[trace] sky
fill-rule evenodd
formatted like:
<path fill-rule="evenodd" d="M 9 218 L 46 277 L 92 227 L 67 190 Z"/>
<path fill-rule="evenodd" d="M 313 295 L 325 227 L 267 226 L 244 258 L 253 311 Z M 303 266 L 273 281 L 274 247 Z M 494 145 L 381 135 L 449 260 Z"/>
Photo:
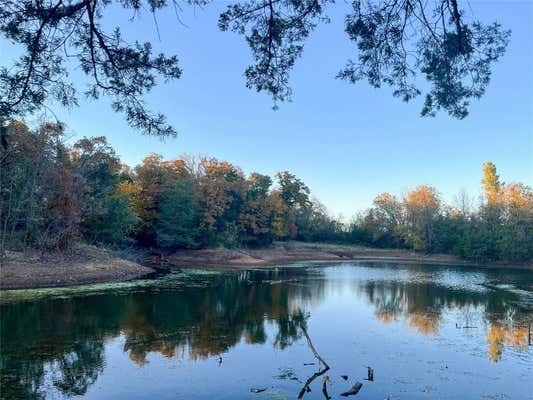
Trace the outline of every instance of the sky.
<path fill-rule="evenodd" d="M 106 100 L 80 102 L 80 107 L 72 110 L 55 109 L 56 115 L 68 125 L 72 141 L 84 136 L 106 136 L 124 162 L 134 166 L 152 151 L 170 159 L 185 153 L 211 156 L 232 162 L 248 173 L 255 171 L 272 175 L 279 171 L 288 170 L 300 177 L 311 189 L 314 196 L 324 203 L 333 214 L 347 217 L 370 206 L 374 196 L 383 191 L 399 195 L 420 184 L 434 185 L 445 201 L 451 202 L 462 188 L 475 197 L 479 196 L 482 163 L 489 161 L 495 162 L 502 180 L 533 183 L 533 1 L 470 1 L 472 12 L 483 22 L 497 21 L 512 31 L 511 41 L 503 58 L 494 66 L 492 80 L 484 97 L 471 103 L 469 117 L 457 121 L 443 112 L 435 118 L 420 118 L 422 98 L 407 104 L 393 97 L 389 88 L 373 89 L 365 81 L 354 85 L 335 79 L 336 74 L 350 57 L 356 57 L 356 49 L 344 33 L 343 20 L 348 6 L 340 0 L 328 13 L 332 23 L 319 26 L 306 42 L 303 57 L 298 60 L 291 76 L 293 102 L 280 104 L 279 110 L 273 111 L 270 96 L 246 88 L 243 72 L 251 60 L 249 50 L 242 36 L 229 32 L 220 32 L 217 26 L 218 15 L 230 2 L 215 0 L 205 8 L 185 8 L 178 23 L 172 7 L 157 14 L 158 34 L 152 15 L 146 14 L 132 23 L 122 9 L 110 9 L 105 16 L 106 24 L 119 25 L 128 40 L 152 40 L 155 50 L 178 55 L 184 73 L 179 80 L 159 84 L 146 98 L 150 108 L 163 112 L 178 132 L 178 138 L 161 141 L 157 138 L 142 136 L 128 126 L 121 114 L 114 113 Z M 3 65 L 11 51 L 5 43 L 0 43 Z"/>

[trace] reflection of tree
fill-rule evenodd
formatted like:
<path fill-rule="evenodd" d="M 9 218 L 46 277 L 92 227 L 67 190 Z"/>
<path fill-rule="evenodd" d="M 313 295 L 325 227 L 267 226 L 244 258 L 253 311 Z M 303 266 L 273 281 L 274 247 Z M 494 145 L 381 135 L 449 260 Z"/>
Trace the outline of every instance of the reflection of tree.
<path fill-rule="evenodd" d="M 442 309 L 445 305 L 448 288 L 441 288 L 436 285 L 428 283 L 422 285 L 415 283 L 410 283 L 394 281 L 371 281 L 364 284 L 358 289 L 365 293 L 368 299 L 375 306 L 375 315 L 378 320 L 386 324 L 391 322 L 399 318 L 403 318 L 408 322 L 410 326 L 418 330 L 422 334 L 429 335 L 438 333 Z"/>
<path fill-rule="evenodd" d="M 291 279 L 292 271 L 264 271 L 259 273 L 245 272 L 239 274 L 223 276 L 211 286 L 204 288 L 186 288 L 179 292 L 161 293 L 157 296 L 150 296 L 149 300 L 143 295 L 132 296 L 128 301 L 127 311 L 120 321 L 120 326 L 126 338 L 124 349 L 137 364 L 142 365 L 148 352 L 157 352 L 165 356 L 173 356 L 183 354 L 194 360 L 221 354 L 242 340 L 248 343 L 264 343 L 267 339 L 265 328 L 265 320 L 274 323 L 277 328 L 273 345 L 283 349 L 299 338 L 298 325 L 304 319 L 298 307 L 292 307 L 292 302 L 320 294 L 320 286 L 297 286 L 283 283 Z"/>
<path fill-rule="evenodd" d="M 498 362 L 501 358 L 504 345 L 525 349 L 528 345 L 528 327 L 519 327 L 505 324 L 495 323 L 491 323 L 487 333 L 487 341 L 489 345 L 489 359 L 493 362 Z"/>
<path fill-rule="evenodd" d="M 401 318 L 405 320 L 422 334 L 438 334 L 442 311 L 447 308 L 460 310 L 463 318 L 462 324 L 469 327 L 472 322 L 472 310 L 478 308 L 486 310 L 491 309 L 486 314 L 489 319 L 508 314 L 510 309 L 520 313 L 513 304 L 515 297 L 513 293 L 506 291 L 490 292 L 451 288 L 431 282 L 422 283 L 385 280 L 381 281 L 371 281 L 360 284 L 355 288 L 358 292 L 363 293 L 368 300 L 375 308 L 375 318 L 384 323 L 389 323 L 394 320 Z"/>
<path fill-rule="evenodd" d="M 55 371 L 59 374 L 53 378 L 55 384 L 63 393 L 74 395 L 81 395 L 85 394 L 89 386 L 93 384 L 103 369 L 103 342 L 96 340 L 85 340 L 75 344 L 71 352 L 62 354 L 56 361 Z"/>
<path fill-rule="evenodd" d="M 421 333 L 425 335 L 434 335 L 438 334 L 439 326 L 440 314 L 436 313 L 412 313 L 408 318 L 410 326 L 415 328 Z"/>
<path fill-rule="evenodd" d="M 187 357 L 194 360 L 221 354 L 242 340 L 248 343 L 265 343 L 267 339 L 265 321 L 278 327 L 273 339 L 274 345 L 283 348 L 294 342 L 300 336 L 299 325 L 305 319 L 298 307 L 312 298 L 320 298 L 324 286 L 321 280 L 306 285 L 309 278 L 304 271 L 282 270 L 276 271 L 245 272 L 209 278 L 190 287 L 166 291 L 157 289 L 122 295 L 109 294 L 94 296 L 41 300 L 36 302 L 1 305 L 1 334 L 2 352 L 0 356 L 2 390 L 0 398 L 43 398 L 40 390 L 45 380 L 45 371 L 51 370 L 51 378 L 58 390 L 68 395 L 83 394 L 96 380 L 104 364 L 104 340 L 116 337 L 122 332 L 125 337 L 124 350 L 137 365 L 144 365 L 148 352 L 156 352 L 165 357 Z M 289 284 L 297 275 L 300 285 Z"/>
<path fill-rule="evenodd" d="M 1 335 L 2 351 L 0 355 L 1 385 L 0 397 L 4 399 L 24 398 L 31 399 L 40 399 L 44 397 L 41 391 L 45 376 L 45 371 L 51 369 L 53 373 L 52 379 L 57 389 L 67 394 L 83 394 L 96 379 L 102 368 L 103 362 L 103 333 L 111 335 L 118 334 L 115 326 L 108 319 L 101 317 L 107 314 L 105 310 L 108 305 L 105 300 L 96 303 L 92 301 L 78 303 L 71 299 L 59 299 L 52 302 L 44 301 L 3 305 L 1 309 Z"/>
<path fill-rule="evenodd" d="M 516 305 L 518 298 L 515 293 L 505 290 L 475 291 L 466 289 L 443 286 L 431 281 L 420 282 L 410 281 L 373 280 L 362 283 L 356 283 L 354 288 L 357 292 L 362 293 L 375 308 L 375 318 L 385 324 L 400 319 L 405 320 L 409 326 L 414 328 L 423 335 L 438 335 L 443 309 L 458 309 L 461 317 L 459 329 L 472 327 L 474 320 L 473 310 L 480 310 L 489 325 L 487 336 L 487 341 L 489 345 L 489 358 L 496 363 L 500 358 L 504 345 L 522 348 L 527 346 L 527 327 L 524 326 L 527 313 Z M 510 322 L 502 323 L 502 319 Z"/>

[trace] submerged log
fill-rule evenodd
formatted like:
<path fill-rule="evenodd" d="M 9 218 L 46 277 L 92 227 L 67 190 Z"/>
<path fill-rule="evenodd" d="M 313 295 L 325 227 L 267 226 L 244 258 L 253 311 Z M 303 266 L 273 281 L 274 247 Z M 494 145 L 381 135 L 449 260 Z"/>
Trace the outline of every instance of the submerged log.
<path fill-rule="evenodd" d="M 346 396 L 354 395 L 358 394 L 358 393 L 363 385 L 362 383 L 358 382 L 356 382 L 349 390 L 343 393 L 341 393 L 341 396 L 348 397 Z"/>
<path fill-rule="evenodd" d="M 327 390 L 327 383 L 331 382 L 329 376 L 325 376 L 323 380 L 323 383 L 322 392 L 326 400 L 330 400 L 331 398 L 328 393 Z"/>

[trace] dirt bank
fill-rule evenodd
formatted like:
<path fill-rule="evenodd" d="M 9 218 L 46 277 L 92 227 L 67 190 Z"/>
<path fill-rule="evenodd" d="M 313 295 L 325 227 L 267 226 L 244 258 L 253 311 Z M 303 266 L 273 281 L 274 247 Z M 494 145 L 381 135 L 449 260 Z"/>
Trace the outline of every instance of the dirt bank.
<path fill-rule="evenodd" d="M 358 246 L 354 246 L 292 242 L 279 242 L 270 248 L 262 249 L 228 249 L 220 248 L 214 249 L 186 250 L 180 251 L 164 256 L 161 264 L 185 268 L 230 269 L 235 269 L 277 265 L 305 261 L 325 261 L 366 260 L 401 261 L 434 264 L 471 265 L 494 267 L 508 265 L 501 263 L 490 263 L 476 264 L 454 256 L 439 254 L 428 255 L 411 252 L 404 250 L 376 249 Z M 532 264 L 517 264 L 512 267 L 533 269 Z M 159 259 L 154 259 L 154 262 L 159 262 Z"/>
<path fill-rule="evenodd" d="M 85 284 L 124 281 L 143 276 L 155 271 L 132 261 L 127 260 L 116 255 L 110 251 L 92 246 L 82 245 L 66 253 L 54 253 L 42 254 L 35 252 L 9 252 L 0 269 L 0 289 L 21 289 L 70 286 Z"/>

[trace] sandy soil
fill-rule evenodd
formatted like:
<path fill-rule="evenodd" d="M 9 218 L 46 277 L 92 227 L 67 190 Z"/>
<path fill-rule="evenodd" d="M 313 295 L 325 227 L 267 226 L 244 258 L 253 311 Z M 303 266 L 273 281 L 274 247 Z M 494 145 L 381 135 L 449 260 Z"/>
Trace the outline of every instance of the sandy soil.
<path fill-rule="evenodd" d="M 66 253 L 41 254 L 36 252 L 9 252 L 0 269 L 0 289 L 20 289 L 69 286 L 84 284 L 125 281 L 155 272 L 153 269 L 125 259 L 118 257 L 108 250 L 97 248 L 93 246 L 80 246 Z"/>

